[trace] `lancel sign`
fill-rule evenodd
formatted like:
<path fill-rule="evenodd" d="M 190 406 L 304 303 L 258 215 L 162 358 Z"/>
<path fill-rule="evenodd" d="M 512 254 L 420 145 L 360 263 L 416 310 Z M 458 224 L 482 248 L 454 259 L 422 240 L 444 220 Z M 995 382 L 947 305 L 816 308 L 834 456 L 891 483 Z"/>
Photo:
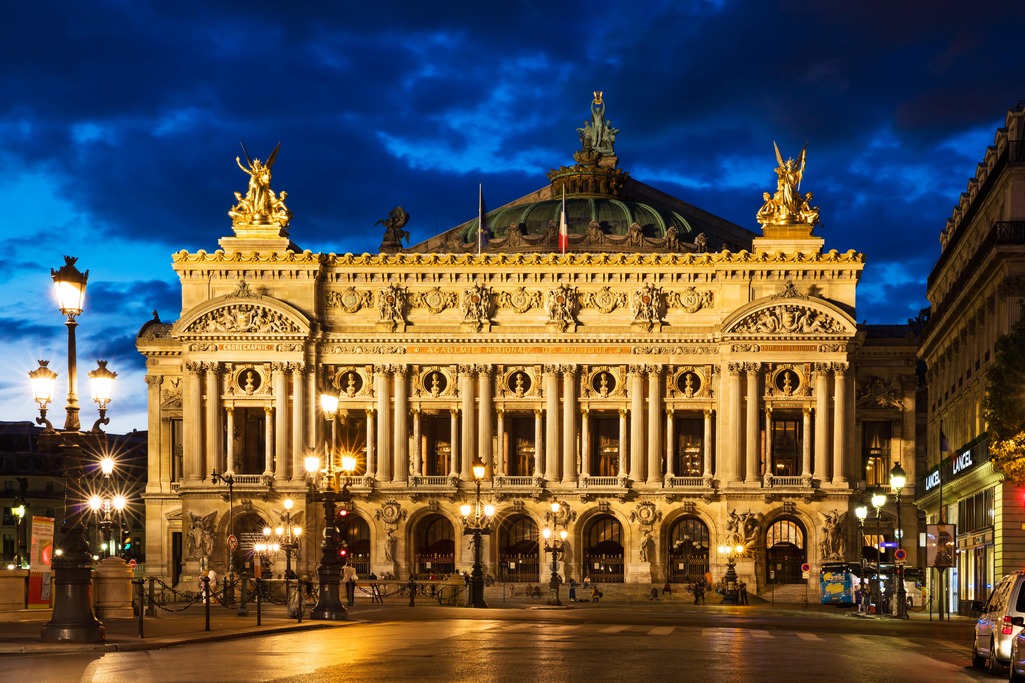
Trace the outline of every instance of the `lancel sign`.
<path fill-rule="evenodd" d="M 958 454 L 951 459 L 951 467 L 953 476 L 956 477 L 975 466 L 976 463 L 974 459 L 972 450 L 968 449 Z M 925 490 L 929 491 L 940 485 L 941 481 L 941 473 L 939 466 L 925 476 Z"/>
<path fill-rule="evenodd" d="M 974 464 L 971 450 L 967 450 L 953 458 L 953 473 L 956 475 L 962 471 L 970 467 Z"/>

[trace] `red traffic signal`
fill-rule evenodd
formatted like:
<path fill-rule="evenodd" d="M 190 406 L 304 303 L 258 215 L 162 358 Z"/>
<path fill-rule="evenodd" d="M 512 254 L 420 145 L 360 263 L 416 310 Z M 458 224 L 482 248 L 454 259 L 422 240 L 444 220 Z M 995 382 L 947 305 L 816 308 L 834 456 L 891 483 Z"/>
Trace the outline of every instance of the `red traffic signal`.
<path fill-rule="evenodd" d="M 347 508 L 343 507 L 338 510 L 338 517 L 342 517 L 343 518 L 347 516 L 348 512 Z"/>

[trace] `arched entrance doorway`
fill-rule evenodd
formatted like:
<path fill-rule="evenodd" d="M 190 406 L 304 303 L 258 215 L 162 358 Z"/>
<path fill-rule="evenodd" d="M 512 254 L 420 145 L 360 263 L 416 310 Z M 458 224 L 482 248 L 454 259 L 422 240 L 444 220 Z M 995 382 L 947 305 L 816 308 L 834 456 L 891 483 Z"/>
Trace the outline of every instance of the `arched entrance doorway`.
<path fill-rule="evenodd" d="M 612 515 L 602 514 L 589 521 L 584 530 L 583 540 L 582 577 L 590 577 L 592 582 L 619 583 L 624 582 L 624 551 L 622 543 L 622 525 Z"/>
<path fill-rule="evenodd" d="M 345 521 L 338 525 L 342 532 L 341 538 L 347 543 L 346 547 L 348 560 L 356 571 L 358 577 L 365 577 L 370 573 L 371 561 L 371 547 L 369 527 L 366 521 L 358 515 L 350 512 L 346 515 Z"/>
<path fill-rule="evenodd" d="M 255 512 L 248 512 L 234 518 L 235 534 L 238 540 L 235 565 L 236 572 L 241 572 L 251 577 L 269 578 L 271 574 L 270 561 L 268 557 L 257 555 L 254 548 L 256 543 L 261 543 L 265 541 L 263 530 L 269 523 L 260 515 Z"/>
<path fill-rule="evenodd" d="M 772 524 L 766 532 L 766 581 L 770 583 L 783 584 L 803 583 L 801 567 L 807 560 L 806 541 L 806 532 L 800 522 L 792 518 L 781 518 Z"/>
<path fill-rule="evenodd" d="M 674 583 L 692 583 L 705 580 L 705 576 L 709 569 L 709 533 L 707 525 L 697 517 L 685 516 L 677 520 L 670 529 L 668 541 L 668 566 L 666 570 L 667 580 Z"/>
<path fill-rule="evenodd" d="M 499 528 L 499 580 L 505 582 L 539 582 L 539 536 L 536 523 L 525 515 L 517 515 L 506 520 Z"/>
<path fill-rule="evenodd" d="M 455 537 L 453 525 L 448 519 L 438 514 L 431 514 L 422 519 L 416 528 L 414 540 L 413 572 L 422 578 L 435 574 L 438 578 L 455 572 Z"/>

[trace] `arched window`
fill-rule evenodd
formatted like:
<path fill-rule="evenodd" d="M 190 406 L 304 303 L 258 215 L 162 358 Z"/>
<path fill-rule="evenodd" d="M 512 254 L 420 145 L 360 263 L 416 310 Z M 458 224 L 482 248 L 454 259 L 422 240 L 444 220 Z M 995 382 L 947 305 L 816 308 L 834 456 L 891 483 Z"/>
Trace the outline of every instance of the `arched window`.
<path fill-rule="evenodd" d="M 526 516 L 518 515 L 507 520 L 499 529 L 499 576 L 501 581 L 510 582 L 539 582 L 539 536 L 536 523 Z"/>
<path fill-rule="evenodd" d="M 419 575 L 426 576 L 433 574 L 440 576 L 450 574 L 455 571 L 454 553 L 455 546 L 453 526 L 449 520 L 438 514 L 427 515 L 418 525 L 415 536 L 414 547 L 414 572 Z"/>
<path fill-rule="evenodd" d="M 705 580 L 705 575 L 709 570 L 709 534 L 707 525 L 698 518 L 686 516 L 677 520 L 670 530 L 668 554 L 668 565 L 666 574 L 668 581 L 676 583 L 692 583 Z"/>
<path fill-rule="evenodd" d="M 582 566 L 582 576 L 590 578 L 592 582 L 622 583 L 624 579 L 623 566 L 624 552 L 622 542 L 622 526 L 612 515 L 599 515 L 589 522 L 584 533 L 584 544 Z"/>
<path fill-rule="evenodd" d="M 766 532 L 765 543 L 767 560 L 766 565 L 766 581 L 770 583 L 784 584 L 805 583 L 800 567 L 807 561 L 806 536 L 804 527 L 794 518 L 781 518 L 772 524 Z"/>
<path fill-rule="evenodd" d="M 360 517 L 350 512 L 346 517 L 342 537 L 347 544 L 348 557 L 358 576 L 362 577 L 369 574 L 371 570 L 371 546 L 368 523 Z"/>

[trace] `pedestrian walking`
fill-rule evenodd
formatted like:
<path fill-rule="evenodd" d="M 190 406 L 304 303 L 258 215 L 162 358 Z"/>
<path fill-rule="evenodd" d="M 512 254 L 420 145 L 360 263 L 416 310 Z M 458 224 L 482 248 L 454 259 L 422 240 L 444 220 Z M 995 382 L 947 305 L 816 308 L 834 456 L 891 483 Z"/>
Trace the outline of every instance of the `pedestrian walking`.
<path fill-rule="evenodd" d="M 574 579 L 570 579 L 569 584 L 569 598 L 570 602 L 576 602 L 576 583 Z"/>
<path fill-rule="evenodd" d="M 739 584 L 739 604 L 743 605 L 747 605 L 749 604 L 748 600 L 747 583 L 742 581 Z"/>
<path fill-rule="evenodd" d="M 705 604 L 705 583 L 701 581 L 697 581 L 693 586 L 694 600 L 694 604 Z"/>
<path fill-rule="evenodd" d="M 345 583 L 347 605 L 351 606 L 354 605 L 355 589 L 358 578 L 355 570 L 348 560 L 343 568 L 342 581 Z"/>

